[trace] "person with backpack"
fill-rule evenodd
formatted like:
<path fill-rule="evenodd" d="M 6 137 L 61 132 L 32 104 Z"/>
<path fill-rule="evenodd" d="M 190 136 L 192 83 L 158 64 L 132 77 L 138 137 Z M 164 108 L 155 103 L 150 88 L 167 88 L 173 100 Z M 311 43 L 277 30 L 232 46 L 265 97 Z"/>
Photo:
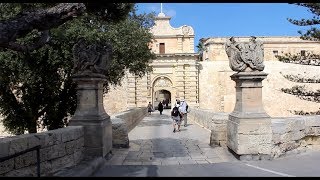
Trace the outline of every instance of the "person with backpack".
<path fill-rule="evenodd" d="M 177 106 L 174 106 L 171 112 L 171 116 L 173 120 L 173 127 L 174 129 L 173 131 L 175 134 L 176 130 L 176 125 L 178 126 L 177 131 L 180 131 L 181 119 L 181 114 L 179 110 L 179 106 L 181 105 L 177 104 L 175 105 Z"/>

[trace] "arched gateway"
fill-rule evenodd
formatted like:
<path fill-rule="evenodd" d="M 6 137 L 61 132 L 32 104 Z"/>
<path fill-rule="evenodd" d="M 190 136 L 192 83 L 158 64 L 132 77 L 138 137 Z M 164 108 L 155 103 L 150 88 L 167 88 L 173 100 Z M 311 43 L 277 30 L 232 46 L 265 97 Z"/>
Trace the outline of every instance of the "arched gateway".
<path fill-rule="evenodd" d="M 166 78 L 164 74 L 163 76 L 162 76 L 155 78 L 155 79 L 152 84 L 153 84 L 152 92 L 152 102 L 156 108 L 160 101 L 164 103 L 164 107 L 166 108 L 170 108 L 171 106 L 171 102 L 174 102 L 172 94 L 175 94 L 175 89 L 174 91 L 172 80 L 170 80 L 167 76 Z"/>

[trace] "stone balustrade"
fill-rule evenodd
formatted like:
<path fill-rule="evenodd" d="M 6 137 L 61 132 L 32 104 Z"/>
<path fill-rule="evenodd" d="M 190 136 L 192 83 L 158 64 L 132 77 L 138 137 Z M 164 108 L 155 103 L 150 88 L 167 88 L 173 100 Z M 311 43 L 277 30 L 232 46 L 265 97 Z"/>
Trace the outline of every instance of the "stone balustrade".
<path fill-rule="evenodd" d="M 112 141 L 113 147 L 118 148 L 128 148 L 129 146 L 129 142 L 128 133 L 146 116 L 147 112 L 147 108 L 143 107 L 139 108 L 135 108 L 124 111 L 116 114 L 111 117 L 112 127 L 112 137 L 113 135 Z"/>
<path fill-rule="evenodd" d="M 41 176 L 49 176 L 62 169 L 76 165 L 83 159 L 84 145 L 84 132 L 82 126 L 69 126 L 69 127 L 48 131 L 40 133 L 26 134 L 8 137 L 0 139 L 0 158 L 9 156 L 40 145 L 40 170 Z M 37 152 L 34 150 L 0 163 L 0 176 L 37 176 Z"/>

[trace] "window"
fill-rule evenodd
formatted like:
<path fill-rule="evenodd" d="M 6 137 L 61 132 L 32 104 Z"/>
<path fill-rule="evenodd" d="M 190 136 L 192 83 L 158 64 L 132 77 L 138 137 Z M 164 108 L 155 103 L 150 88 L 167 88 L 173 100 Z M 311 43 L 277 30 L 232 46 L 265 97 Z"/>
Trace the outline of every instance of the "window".
<path fill-rule="evenodd" d="M 164 54 L 165 52 L 165 43 L 160 43 L 159 52 L 160 54 Z"/>
<path fill-rule="evenodd" d="M 276 56 L 278 56 L 278 50 L 273 50 L 273 54 Z"/>
<path fill-rule="evenodd" d="M 305 50 L 301 50 L 301 56 L 305 57 L 306 55 L 306 51 Z"/>

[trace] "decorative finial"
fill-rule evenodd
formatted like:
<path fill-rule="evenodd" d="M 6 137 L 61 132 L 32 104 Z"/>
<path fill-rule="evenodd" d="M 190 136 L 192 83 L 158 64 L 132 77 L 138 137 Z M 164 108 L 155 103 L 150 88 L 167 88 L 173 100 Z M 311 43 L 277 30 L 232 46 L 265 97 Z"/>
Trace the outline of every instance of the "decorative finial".
<path fill-rule="evenodd" d="M 162 11 L 162 3 L 160 3 L 161 5 L 161 11 L 158 15 L 158 17 L 165 17 L 165 15 Z"/>

